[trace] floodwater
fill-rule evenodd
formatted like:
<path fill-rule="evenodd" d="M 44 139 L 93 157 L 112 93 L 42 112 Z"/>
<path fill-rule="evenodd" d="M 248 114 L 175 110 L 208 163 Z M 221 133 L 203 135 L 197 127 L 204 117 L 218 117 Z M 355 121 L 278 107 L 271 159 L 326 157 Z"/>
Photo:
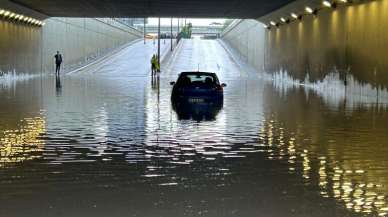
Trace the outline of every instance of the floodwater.
<path fill-rule="evenodd" d="M 344 216 L 385 216 L 388 212 L 388 112 L 384 104 L 350 104 L 340 99 L 335 105 L 317 92 L 302 86 L 282 87 L 253 73 L 243 64 L 234 60 L 217 40 L 183 40 L 172 56 L 165 59 L 160 79 L 149 78 L 149 58 L 155 48 L 150 41 L 144 46 L 141 41 L 103 62 L 80 72 L 64 75 L 57 79 L 50 75 L 0 84 L 0 216 L 14 217 L 25 216 L 118 217 L 127 216 L 154 217 L 191 216 L 272 216 L 276 217 L 299 216 L 313 217 Z M 217 72 L 221 82 L 226 83 L 223 108 L 211 117 L 203 118 L 199 115 L 180 119 L 170 104 L 171 87 L 168 82 L 175 80 L 179 71 L 198 70 Z M 162 51 L 170 49 L 166 44 Z"/>

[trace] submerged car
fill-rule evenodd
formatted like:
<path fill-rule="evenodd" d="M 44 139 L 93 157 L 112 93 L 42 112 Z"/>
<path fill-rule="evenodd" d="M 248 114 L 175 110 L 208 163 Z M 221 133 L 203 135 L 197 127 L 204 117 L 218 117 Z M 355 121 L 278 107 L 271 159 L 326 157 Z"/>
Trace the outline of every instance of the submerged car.
<path fill-rule="evenodd" d="M 223 106 L 223 89 L 227 84 L 220 84 L 217 76 L 215 73 L 203 72 L 182 72 L 179 76 L 176 82 L 170 82 L 173 86 L 171 98 L 173 108 L 177 114 L 179 119 L 191 119 L 199 121 L 204 120 L 213 120 L 216 116 Z"/>
<path fill-rule="evenodd" d="M 169 83 L 173 86 L 171 98 L 173 103 L 218 103 L 223 101 L 223 88 L 227 86 L 223 82 L 221 85 L 215 73 L 205 72 L 181 72 L 176 82 Z"/>

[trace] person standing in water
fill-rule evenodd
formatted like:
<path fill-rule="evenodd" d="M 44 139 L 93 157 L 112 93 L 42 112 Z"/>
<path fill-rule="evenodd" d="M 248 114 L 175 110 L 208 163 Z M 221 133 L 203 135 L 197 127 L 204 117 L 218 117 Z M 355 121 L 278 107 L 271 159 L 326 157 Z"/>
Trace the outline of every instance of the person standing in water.
<path fill-rule="evenodd" d="M 63 60 L 62 57 L 62 56 L 58 50 L 57 53 L 54 57 L 55 58 L 56 70 L 56 74 L 59 75 L 60 71 L 61 64 Z"/>
<path fill-rule="evenodd" d="M 157 69 L 157 60 L 156 55 L 153 55 L 151 59 L 151 70 L 152 76 L 156 75 Z"/>

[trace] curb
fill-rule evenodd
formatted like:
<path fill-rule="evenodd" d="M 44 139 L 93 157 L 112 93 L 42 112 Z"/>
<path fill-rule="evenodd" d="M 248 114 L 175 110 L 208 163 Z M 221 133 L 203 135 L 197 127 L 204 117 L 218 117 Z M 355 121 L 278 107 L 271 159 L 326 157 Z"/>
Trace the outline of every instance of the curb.
<path fill-rule="evenodd" d="M 95 60 L 85 65 L 71 71 L 65 73 L 63 73 L 67 75 L 67 74 L 71 75 L 70 74 L 76 73 L 80 71 L 96 64 L 101 63 L 114 55 L 118 53 L 129 46 L 130 46 L 142 40 L 143 39 L 136 39 L 119 47 L 106 54 Z"/>
<path fill-rule="evenodd" d="M 221 39 L 220 39 L 216 41 L 220 42 L 218 43 L 221 45 L 231 58 L 241 70 L 245 75 L 249 75 L 253 72 L 257 74 L 259 74 L 259 71 L 244 60 L 242 58 L 238 57 L 237 58 L 235 54 L 239 51 L 233 52 L 232 49 L 234 50 L 234 48 L 228 44 L 228 43 Z"/>
<path fill-rule="evenodd" d="M 168 60 L 165 67 L 166 71 L 170 71 L 171 69 L 170 70 L 172 62 L 175 60 L 177 53 L 179 53 L 180 50 L 182 46 L 183 42 L 182 39 L 177 45 L 171 54 L 170 59 L 168 59 Z"/>

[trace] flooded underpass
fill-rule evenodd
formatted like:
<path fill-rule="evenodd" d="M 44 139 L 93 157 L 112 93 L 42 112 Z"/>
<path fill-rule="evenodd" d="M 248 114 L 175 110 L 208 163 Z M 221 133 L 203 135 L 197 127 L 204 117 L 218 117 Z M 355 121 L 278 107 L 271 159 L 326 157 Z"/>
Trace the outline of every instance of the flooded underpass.
<path fill-rule="evenodd" d="M 125 49 L 108 60 L 76 73 L 62 75 L 58 80 L 54 75 L 40 76 L 0 84 L 0 216 L 191 216 L 386 216 L 388 212 L 388 132 L 386 126 L 388 115 L 386 104 L 373 103 L 326 96 L 306 86 L 279 84 L 279 80 L 267 79 L 253 72 L 245 65 L 233 59 L 223 43 L 216 40 L 182 40 L 173 55 L 164 59 L 161 77 L 153 79 L 149 76 L 149 57 L 155 49 L 150 42 L 146 45 L 140 42 Z M 226 83 L 223 108 L 208 117 L 180 118 L 171 105 L 171 81 L 176 80 L 178 72 L 187 70 L 216 71 L 221 82 Z"/>

